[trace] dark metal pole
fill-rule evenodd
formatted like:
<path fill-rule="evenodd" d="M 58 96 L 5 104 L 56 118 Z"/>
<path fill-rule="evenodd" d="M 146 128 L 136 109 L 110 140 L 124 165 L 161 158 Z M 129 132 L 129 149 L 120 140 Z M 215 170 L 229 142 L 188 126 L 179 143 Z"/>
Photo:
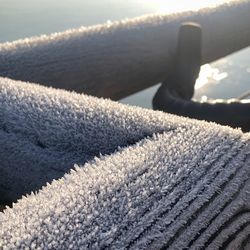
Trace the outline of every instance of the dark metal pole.
<path fill-rule="evenodd" d="M 180 28 L 178 40 L 178 44 L 176 54 L 176 60 L 174 70 L 165 79 L 153 98 L 153 108 L 159 110 L 196 119 L 211 121 L 224 125 L 228 125 L 232 127 L 239 127 L 244 131 L 250 131 L 250 102 L 237 100 L 219 101 L 214 100 L 209 102 L 196 102 L 191 100 L 194 92 L 195 83 L 199 73 L 201 64 L 202 31 L 200 25 L 193 23 L 185 23 Z"/>

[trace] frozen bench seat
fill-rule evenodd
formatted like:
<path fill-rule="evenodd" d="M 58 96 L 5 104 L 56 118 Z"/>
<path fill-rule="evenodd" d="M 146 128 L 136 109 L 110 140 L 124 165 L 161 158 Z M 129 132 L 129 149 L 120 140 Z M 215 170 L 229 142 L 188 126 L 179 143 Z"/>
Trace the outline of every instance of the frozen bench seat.
<path fill-rule="evenodd" d="M 0 78 L 0 189 L 2 202 L 6 201 L 10 202 L 18 200 L 13 206 L 0 213 L 0 248 L 11 249 L 30 247 L 36 249 L 180 249 L 249 249 L 250 227 L 250 135 L 230 128 L 145 109 L 123 105 L 115 102 L 23 82 L 14 81 L 6 78 Z"/>

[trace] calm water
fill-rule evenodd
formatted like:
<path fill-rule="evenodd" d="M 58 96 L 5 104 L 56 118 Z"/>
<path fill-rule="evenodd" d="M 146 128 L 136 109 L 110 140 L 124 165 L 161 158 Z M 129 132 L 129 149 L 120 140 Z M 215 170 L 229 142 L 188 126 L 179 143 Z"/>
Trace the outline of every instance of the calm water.
<path fill-rule="evenodd" d="M 167 12 L 191 9 L 196 9 L 208 4 L 217 4 L 223 2 L 222 0 L 195 0 L 191 1 L 181 0 L 176 1 L 164 0 L 128 0 L 124 1 L 118 0 L 104 0 L 100 1 L 94 0 L 89 1 L 83 0 L 65 0 L 61 1 L 55 0 L 0 0 L 0 42 L 11 41 L 21 38 L 42 34 L 47 34 L 81 26 L 85 26 L 134 17 L 147 14 L 159 12 Z M 244 50 L 213 63 L 203 66 L 201 72 L 200 77 L 197 82 L 197 88 L 195 98 L 199 98 L 204 95 L 216 98 L 222 98 L 235 97 L 250 89 L 250 48 Z M 152 97 L 157 87 L 156 86 L 124 99 L 120 102 L 147 107 L 151 107 L 151 103 Z"/>

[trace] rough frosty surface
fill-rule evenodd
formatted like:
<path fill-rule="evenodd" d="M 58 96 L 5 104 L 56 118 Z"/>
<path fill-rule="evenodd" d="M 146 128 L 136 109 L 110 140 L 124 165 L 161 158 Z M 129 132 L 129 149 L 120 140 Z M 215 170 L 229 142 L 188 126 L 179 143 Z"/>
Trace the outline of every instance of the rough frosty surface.
<path fill-rule="evenodd" d="M 250 241 L 250 135 L 239 131 L 209 123 L 192 120 L 140 108 L 126 106 L 110 101 L 12 80 L 0 77 L 0 178 L 2 197 L 13 201 L 21 195 L 44 186 L 38 193 L 28 195 L 0 214 L 0 248 L 11 249 L 97 249 L 249 249 Z M 58 179 L 47 185 L 53 179 Z"/>
<path fill-rule="evenodd" d="M 202 57 L 203 63 L 208 63 L 250 45 L 250 33 L 249 29 L 250 17 L 250 0 L 228 1 L 214 8 L 207 8 L 197 11 L 192 11 L 177 13 L 156 14 L 88 27 L 82 27 L 52 34 L 28 38 L 0 44 L 0 76 L 8 77 L 14 79 L 32 82 L 37 82 L 49 86 L 93 94 L 93 95 L 111 97 L 117 99 L 121 98 L 166 79 L 167 74 L 172 72 L 179 28 L 182 22 L 195 21 L 202 26 L 203 39 L 202 44 Z"/>

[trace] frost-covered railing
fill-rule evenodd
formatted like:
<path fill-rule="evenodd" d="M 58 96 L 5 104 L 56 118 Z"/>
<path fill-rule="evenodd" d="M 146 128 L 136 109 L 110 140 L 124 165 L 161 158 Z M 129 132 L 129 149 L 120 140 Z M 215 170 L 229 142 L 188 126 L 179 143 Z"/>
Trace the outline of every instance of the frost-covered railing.
<path fill-rule="evenodd" d="M 90 27 L 84 27 L 50 35 L 30 38 L 0 45 L 0 75 L 20 80 L 35 82 L 55 87 L 78 91 L 93 95 L 118 99 L 146 88 L 162 81 L 173 66 L 178 30 L 181 23 L 185 21 L 194 21 L 202 24 L 203 34 L 203 41 L 202 62 L 207 63 L 250 45 L 250 0 L 245 1 L 235 1 L 215 7 L 192 12 L 184 12 L 176 14 L 158 15 L 153 15 L 107 24 Z"/>
<path fill-rule="evenodd" d="M 10 203 L 19 199 L 12 207 L 0 212 L 0 249 L 164 249 L 228 249 L 250 249 L 250 133 L 244 134 L 240 131 L 201 121 L 193 120 L 147 109 L 123 105 L 112 101 L 9 79 L 0 77 L 0 204 L 4 199 Z"/>

